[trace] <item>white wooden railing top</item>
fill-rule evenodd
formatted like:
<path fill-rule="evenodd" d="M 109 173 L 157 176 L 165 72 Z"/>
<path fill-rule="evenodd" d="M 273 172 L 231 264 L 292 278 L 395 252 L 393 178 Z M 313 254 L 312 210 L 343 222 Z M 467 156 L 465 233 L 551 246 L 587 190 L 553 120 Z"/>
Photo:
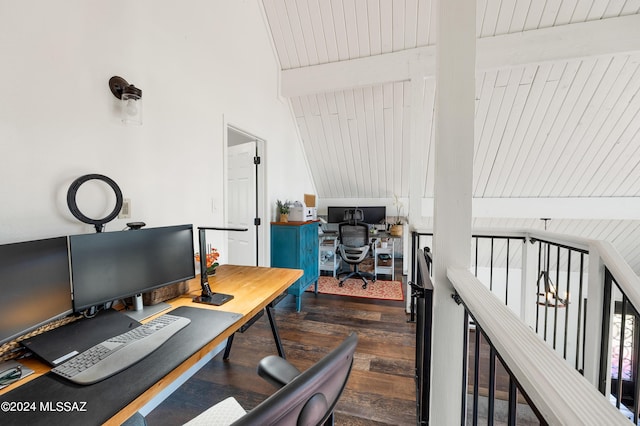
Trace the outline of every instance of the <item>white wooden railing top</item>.
<path fill-rule="evenodd" d="M 467 309 L 487 336 L 534 405 L 544 418 L 547 423 L 555 425 L 629 425 L 629 420 L 622 414 L 580 374 L 570 366 L 476 278 L 468 270 L 461 268 L 448 268 L 447 276 L 462 299 Z"/>
<path fill-rule="evenodd" d="M 596 250 L 603 263 L 611 273 L 621 290 L 627 297 L 634 307 L 640 312 L 640 277 L 638 277 L 629 265 L 609 241 L 593 240 L 591 248 Z"/>

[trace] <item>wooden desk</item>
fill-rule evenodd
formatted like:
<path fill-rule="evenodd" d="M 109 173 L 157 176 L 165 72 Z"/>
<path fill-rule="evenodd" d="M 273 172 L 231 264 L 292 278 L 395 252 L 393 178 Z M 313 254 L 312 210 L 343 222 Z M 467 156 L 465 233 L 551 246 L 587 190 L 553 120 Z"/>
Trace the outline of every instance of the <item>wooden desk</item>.
<path fill-rule="evenodd" d="M 168 302 L 173 309 L 183 306 L 187 306 L 205 309 L 227 311 L 243 314 L 237 322 L 196 351 L 187 359 L 112 417 L 105 423 L 119 425 L 141 408 L 170 384 L 223 342 L 244 324 L 257 314 L 302 276 L 302 270 L 290 269 L 226 265 L 219 266 L 215 276 L 208 278 L 212 291 L 235 295 L 234 299 L 221 306 L 212 306 L 193 303 L 192 298 L 200 294 L 200 288 L 199 277 L 189 281 L 190 292 Z M 12 390 L 48 372 L 50 368 L 34 359 L 23 362 L 34 369 L 36 373 L 0 391 L 0 395 L 8 393 Z M 169 312 L 165 311 L 155 316 Z"/>

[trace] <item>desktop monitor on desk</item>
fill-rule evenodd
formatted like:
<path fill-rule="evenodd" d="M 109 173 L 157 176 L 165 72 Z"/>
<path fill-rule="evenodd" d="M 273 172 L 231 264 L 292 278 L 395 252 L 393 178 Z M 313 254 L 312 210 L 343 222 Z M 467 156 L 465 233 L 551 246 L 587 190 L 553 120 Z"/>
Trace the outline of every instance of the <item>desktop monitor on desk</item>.
<path fill-rule="evenodd" d="M 327 208 L 328 212 L 327 222 L 335 224 L 345 222 L 347 222 L 351 212 L 355 210 L 362 212 L 362 219 L 357 220 L 372 225 L 382 224 L 386 219 L 386 206 L 369 206 L 361 207 L 339 206 L 331 206 Z"/>
<path fill-rule="evenodd" d="M 116 300 L 140 294 L 164 286 L 196 277 L 195 270 L 192 224 L 164 227 L 69 236 L 74 310 L 80 312 Z"/>
<path fill-rule="evenodd" d="M 0 245 L 0 345 L 16 338 L 42 325 L 70 314 L 72 310 L 67 237 L 54 238 Z"/>

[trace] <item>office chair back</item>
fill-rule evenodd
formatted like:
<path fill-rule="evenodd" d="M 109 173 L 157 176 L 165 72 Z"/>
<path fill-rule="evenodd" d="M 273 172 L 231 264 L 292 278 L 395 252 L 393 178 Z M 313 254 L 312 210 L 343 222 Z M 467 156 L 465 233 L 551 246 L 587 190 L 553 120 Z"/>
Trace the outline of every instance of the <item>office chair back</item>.
<path fill-rule="evenodd" d="M 295 378 L 233 424 L 237 426 L 244 425 L 320 425 L 325 423 L 327 419 L 332 418 L 334 408 L 345 387 L 352 368 L 354 354 L 358 339 L 356 333 L 351 333 L 340 345 L 311 367 Z"/>
<path fill-rule="evenodd" d="M 363 247 L 369 245 L 369 226 L 364 223 L 341 223 L 339 226 L 339 234 L 340 244 L 349 247 Z"/>

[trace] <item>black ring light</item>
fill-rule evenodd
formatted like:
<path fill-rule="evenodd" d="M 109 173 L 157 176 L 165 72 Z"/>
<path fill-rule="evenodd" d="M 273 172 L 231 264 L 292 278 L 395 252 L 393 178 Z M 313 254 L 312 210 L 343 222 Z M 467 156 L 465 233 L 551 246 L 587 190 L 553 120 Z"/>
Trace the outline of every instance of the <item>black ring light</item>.
<path fill-rule="evenodd" d="M 67 195 L 67 204 L 72 214 L 79 220 L 84 223 L 93 224 L 97 232 L 102 232 L 104 225 L 117 217 L 121 210 L 123 203 L 123 198 L 122 193 L 118 185 L 110 178 L 106 176 L 98 174 L 87 174 L 76 179 L 70 186 Z M 77 191 L 81 185 L 90 180 L 100 180 L 108 184 L 114 191 L 116 198 L 116 204 L 113 211 L 108 215 L 101 219 L 93 219 L 88 217 L 81 213 L 77 205 L 76 198 Z"/>

